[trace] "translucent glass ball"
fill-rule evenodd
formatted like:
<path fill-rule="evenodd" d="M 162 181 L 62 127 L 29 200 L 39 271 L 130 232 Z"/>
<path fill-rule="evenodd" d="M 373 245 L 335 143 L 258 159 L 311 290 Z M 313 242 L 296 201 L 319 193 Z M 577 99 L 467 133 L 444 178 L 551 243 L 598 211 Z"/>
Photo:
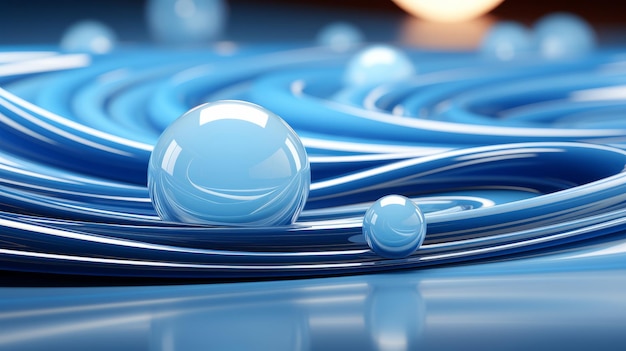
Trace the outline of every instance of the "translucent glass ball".
<path fill-rule="evenodd" d="M 484 57 L 505 61 L 514 59 L 529 53 L 532 49 L 532 36 L 530 32 L 526 27 L 519 23 L 511 21 L 504 21 L 494 25 L 485 36 L 481 44 L 481 52 Z"/>
<path fill-rule="evenodd" d="M 351 86 L 365 86 L 382 84 L 407 79 L 415 75 L 416 71 L 412 62 L 406 53 L 392 46 L 386 45 L 374 45 L 357 52 L 348 63 L 344 76 L 344 84 Z"/>
<path fill-rule="evenodd" d="M 100 22 L 92 20 L 84 20 L 74 24 L 67 29 L 63 35 L 60 44 L 61 48 L 66 51 L 73 52 L 86 52 L 99 54 L 103 54 L 112 50 L 116 44 L 117 40 L 115 32 L 106 25 Z"/>
<path fill-rule="evenodd" d="M 364 217 L 362 230 L 366 241 L 371 249 L 379 255 L 388 258 L 403 258 L 408 256 L 421 246 L 424 240 L 426 232 L 426 223 L 424 215 L 417 205 L 412 200 L 400 195 L 388 195 L 376 201 L 366 212 Z"/>
<path fill-rule="evenodd" d="M 225 26 L 228 9 L 227 2 L 223 0 L 148 0 L 146 4 L 146 17 L 149 29 L 155 39 L 160 42 L 172 45 L 195 45 L 205 43 L 217 39 L 221 34 Z"/>
<path fill-rule="evenodd" d="M 595 35 L 593 29 L 588 23 L 578 16 L 570 13 L 553 13 L 542 18 L 534 25 L 534 45 L 545 58 L 552 59 L 561 59 L 579 56 L 590 52 L 595 48 Z"/>
<path fill-rule="evenodd" d="M 295 221 L 305 204 L 309 191 L 311 177 L 308 156 L 299 137 L 284 120 L 260 106 L 243 101 L 225 100 L 201 105 L 187 112 L 172 123 L 160 136 L 149 159 L 148 178 L 148 188 L 152 202 L 158 214 L 163 220 L 189 223 L 243 226 L 265 226 L 288 225 Z"/>

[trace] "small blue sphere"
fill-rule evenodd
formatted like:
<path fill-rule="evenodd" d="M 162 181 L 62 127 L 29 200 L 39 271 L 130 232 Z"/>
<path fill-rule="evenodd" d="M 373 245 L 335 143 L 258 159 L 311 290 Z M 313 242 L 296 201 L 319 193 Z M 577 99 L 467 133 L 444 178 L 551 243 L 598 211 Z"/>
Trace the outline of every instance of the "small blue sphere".
<path fill-rule="evenodd" d="M 367 243 L 372 250 L 379 255 L 388 258 L 403 258 L 408 256 L 421 246 L 424 240 L 426 232 L 426 223 L 424 215 L 417 205 L 412 200 L 400 195 L 388 195 L 376 201 L 366 212 L 363 222 L 363 234 Z"/>
<path fill-rule="evenodd" d="M 225 26 L 228 9 L 225 0 L 148 0 L 146 6 L 146 16 L 149 29 L 155 39 L 160 42 L 172 45 L 196 45 L 209 42 L 218 38 L 221 34 Z"/>
<path fill-rule="evenodd" d="M 553 59 L 561 59 L 579 56 L 591 52 L 595 46 L 595 35 L 593 29 L 588 23 L 578 16 L 568 13 L 554 13 L 544 17 L 537 22 L 534 27 L 534 45 L 544 58 Z"/>
<path fill-rule="evenodd" d="M 65 32 L 60 43 L 61 49 L 71 52 L 84 52 L 102 54 L 109 52 L 115 47 L 117 39 L 113 30 L 104 24 L 100 22 L 92 20 L 85 20 L 76 23 L 69 27 Z"/>
<path fill-rule="evenodd" d="M 485 36 L 481 44 L 481 51 L 484 56 L 488 58 L 494 58 L 498 60 L 506 61 L 514 59 L 529 53 L 532 49 L 532 37 L 530 32 L 526 27 L 519 23 L 510 21 L 504 21 L 494 25 Z"/>
<path fill-rule="evenodd" d="M 416 73 L 415 67 L 408 56 L 402 51 L 392 46 L 386 45 L 374 45 L 359 51 L 349 62 L 346 69 L 344 77 L 344 83 L 349 86 L 363 86 L 376 85 L 393 82 L 410 78 Z"/>
<path fill-rule="evenodd" d="M 310 179 L 310 167 L 306 151 L 298 136 L 285 121 L 273 113 L 257 105 L 243 101 L 225 100 L 201 105 L 189 111 L 173 122 L 161 135 L 150 157 L 148 171 L 148 188 L 152 202 L 159 216 L 164 220 L 189 223 L 243 226 L 264 226 L 289 225 L 295 221 L 304 206 L 309 193 Z"/>
<path fill-rule="evenodd" d="M 335 51 L 346 51 L 354 48 L 361 44 L 364 40 L 364 37 L 360 30 L 353 25 L 345 22 L 334 22 L 322 28 L 318 34 L 317 41 L 319 45 L 328 47 Z"/>

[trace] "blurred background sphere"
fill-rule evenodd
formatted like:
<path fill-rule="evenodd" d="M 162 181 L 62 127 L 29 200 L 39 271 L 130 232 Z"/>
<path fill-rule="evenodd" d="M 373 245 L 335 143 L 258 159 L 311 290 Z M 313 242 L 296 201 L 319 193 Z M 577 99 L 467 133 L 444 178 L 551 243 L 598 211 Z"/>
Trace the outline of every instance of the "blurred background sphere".
<path fill-rule="evenodd" d="M 212 41 L 219 38 L 227 21 L 228 9 L 227 2 L 222 0 L 148 0 L 146 6 L 146 14 L 149 30 L 154 39 L 162 43 L 177 45 L 196 45 Z"/>

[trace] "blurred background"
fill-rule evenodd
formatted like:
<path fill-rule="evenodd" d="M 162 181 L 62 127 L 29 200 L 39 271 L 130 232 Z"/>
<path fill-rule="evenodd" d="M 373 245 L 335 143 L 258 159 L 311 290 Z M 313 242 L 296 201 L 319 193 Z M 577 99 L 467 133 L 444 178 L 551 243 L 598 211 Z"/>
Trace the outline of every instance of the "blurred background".
<path fill-rule="evenodd" d="M 332 21 L 347 21 L 359 27 L 369 41 L 391 41 L 425 47 L 462 49 L 475 47 L 486 30 L 497 20 L 515 20 L 529 25 L 545 14 L 557 11 L 567 11 L 577 14 L 591 23 L 599 35 L 600 45 L 612 45 L 624 42 L 623 29 L 626 25 L 626 2 L 606 0 L 584 1 L 550 0 L 505 0 L 487 15 L 473 20 L 456 23 L 433 23 L 410 16 L 393 1 L 373 0 L 366 1 L 348 0 L 335 1 L 331 0 L 301 1 L 277 0 L 258 1 L 252 0 L 229 0 L 230 9 L 223 34 L 221 39 L 241 42 L 286 41 L 301 41 L 312 40 L 321 27 Z M 4 0 L 0 13 L 0 44 L 29 44 L 56 43 L 66 28 L 76 21 L 88 18 L 102 21 L 115 29 L 121 41 L 133 42 L 150 40 L 144 15 L 145 1 L 135 0 L 93 0 L 89 1 L 69 0 L 48 1 L 44 0 Z"/>

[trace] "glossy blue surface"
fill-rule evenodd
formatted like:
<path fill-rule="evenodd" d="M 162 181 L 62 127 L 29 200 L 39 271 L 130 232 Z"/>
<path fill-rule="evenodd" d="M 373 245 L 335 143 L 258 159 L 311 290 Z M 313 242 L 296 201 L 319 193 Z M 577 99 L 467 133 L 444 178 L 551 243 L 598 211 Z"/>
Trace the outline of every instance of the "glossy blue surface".
<path fill-rule="evenodd" d="M 0 348 L 10 350 L 66 349 L 116 350 L 180 350 L 252 348 L 258 350 L 340 350 L 347 346 L 363 350 L 391 349 L 390 345 L 402 345 L 404 350 L 420 349 L 455 350 L 465 349 L 506 350 L 532 349 L 537 350 L 620 350 L 626 340 L 622 330 L 626 320 L 623 292 L 626 287 L 624 252 L 607 255 L 599 252 L 612 246 L 607 244 L 594 247 L 597 256 L 579 257 L 584 251 L 572 250 L 569 254 L 435 269 L 318 279 L 220 284 L 194 284 L 163 286 L 49 287 L 0 288 Z"/>
<path fill-rule="evenodd" d="M 66 30 L 61 39 L 60 45 L 61 49 L 70 52 L 83 52 L 99 54 L 104 54 L 114 49 L 117 44 L 117 37 L 114 31 L 105 24 L 94 20 L 83 20 L 72 25 Z"/>
<path fill-rule="evenodd" d="M 317 43 L 323 46 L 325 46 L 337 51 L 344 51 L 352 49 L 362 44 L 365 39 L 361 31 L 355 26 L 346 22 L 333 22 L 323 27 L 317 35 Z"/>
<path fill-rule="evenodd" d="M 363 235 L 368 245 L 373 251 L 382 256 L 388 258 L 403 258 L 408 256 L 418 249 L 424 240 L 426 233 L 426 220 L 420 209 L 412 200 L 400 195 L 387 195 L 374 202 L 366 212 L 363 219 Z"/>
<path fill-rule="evenodd" d="M 578 16 L 570 13 L 554 13 L 545 16 L 535 23 L 534 28 L 534 45 L 546 59 L 568 59 L 578 56 L 588 54 L 594 49 L 596 40 L 594 30 L 585 20 Z"/>
<path fill-rule="evenodd" d="M 303 208 L 308 196 L 311 175 L 307 154 L 297 134 L 278 116 L 260 106 L 242 101 L 226 100 L 203 104 L 190 110 L 172 123 L 159 138 L 151 155 L 148 170 L 148 188 L 152 202 L 159 216 L 164 220 L 188 223 L 223 225 L 259 226 L 289 225 L 295 221 Z"/>
<path fill-rule="evenodd" d="M 54 48 L 5 48 L 0 79 L 0 247 L 0 298 L 0 350 L 54 349 L 157 349 L 379 350 L 383 349 L 620 350 L 624 343 L 626 198 L 623 105 L 620 99 L 624 62 L 622 49 L 607 50 L 561 62 L 538 60 L 487 61 L 479 52 L 436 52 L 402 48 L 421 75 L 378 85 L 345 87 L 342 77 L 351 55 L 312 46 L 310 36 L 304 45 L 279 43 L 214 45 L 192 50 L 176 50 L 143 46 L 125 46 L 108 55 L 62 54 Z M 148 160 L 163 130 L 182 114 L 203 103 L 226 99 L 246 100 L 261 105 L 285 119 L 299 135 L 309 156 L 312 182 L 306 205 L 295 223 L 286 226 L 248 227 L 194 225 L 162 221 L 154 210 L 146 184 Z M 401 194 L 420 204 L 429 228 L 421 248 L 404 258 L 388 259 L 370 251 L 361 226 L 367 210 L 378 198 L 388 194 Z M 344 99 L 334 99 L 338 91 L 346 92 Z"/>
<path fill-rule="evenodd" d="M 222 0 L 147 0 L 146 5 L 146 17 L 149 29 L 156 40 L 163 43 L 173 45 L 196 45 L 205 44 L 220 37 L 228 17 L 228 6 L 226 1 Z"/>
<path fill-rule="evenodd" d="M 531 31 L 521 23 L 510 21 L 503 21 L 492 26 L 482 40 L 480 49 L 485 57 L 506 61 L 522 57 L 529 54 L 533 47 Z"/>
<path fill-rule="evenodd" d="M 94 56 L 20 51 L 21 57 L 41 57 L 34 63 L 11 73 L 0 92 L 0 112 L 7 117 L 0 128 L 2 155 L 0 205 L 5 247 L 2 269 L 92 275 L 229 279 L 368 273 L 530 255 L 538 250 L 560 251 L 565 245 L 583 245 L 621 232 L 626 178 L 622 175 L 626 157 L 621 145 L 626 133 L 618 124 L 607 124 L 602 128 L 560 127 L 555 121 L 586 103 L 607 106 L 606 102 L 595 101 L 596 89 L 614 85 L 621 77 L 618 72 L 595 73 L 619 60 L 620 56 L 608 51 L 570 62 L 512 61 L 496 63 L 479 55 L 407 51 L 411 60 L 419 60 L 423 74 L 417 79 L 346 89 L 350 98 L 340 103 L 330 99 L 342 86 L 341 73 L 351 56 L 322 48 L 275 44 L 236 46 L 227 53 L 207 49 L 175 50 L 148 47 L 120 49 L 113 54 Z M 310 193 L 300 217 L 292 225 L 254 227 L 202 226 L 162 221 L 153 208 L 145 182 L 150 155 L 164 129 L 196 105 L 223 99 L 244 99 L 265 107 L 285 119 L 297 132 L 309 156 L 311 171 Z M 406 258 L 390 260 L 370 252 L 362 233 L 362 217 L 373 202 L 387 194 L 402 194 L 419 203 L 428 223 L 428 233 L 421 248 Z M 552 117 L 538 122 L 532 120 L 540 106 L 550 106 Z"/>
<path fill-rule="evenodd" d="M 365 48 L 357 52 L 346 65 L 343 82 L 346 86 L 371 86 L 389 82 L 407 80 L 413 76 L 416 72 L 415 66 L 408 56 L 399 48 L 394 47 L 390 45 L 377 44 Z"/>

